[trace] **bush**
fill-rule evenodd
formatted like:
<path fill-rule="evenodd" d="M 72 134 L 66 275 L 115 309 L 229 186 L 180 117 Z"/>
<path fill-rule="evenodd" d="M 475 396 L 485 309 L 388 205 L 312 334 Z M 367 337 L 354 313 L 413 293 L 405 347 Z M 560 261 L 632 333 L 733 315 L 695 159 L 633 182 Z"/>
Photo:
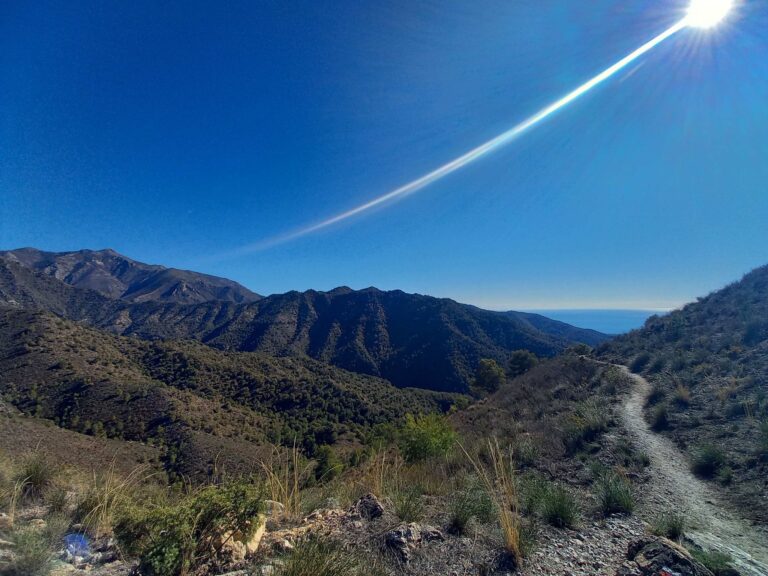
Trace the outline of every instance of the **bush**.
<path fill-rule="evenodd" d="M 478 365 L 474 382 L 475 387 L 485 392 L 492 393 L 498 390 L 505 380 L 505 373 L 501 366 L 493 359 L 481 359 Z"/>
<path fill-rule="evenodd" d="M 316 480 L 321 481 L 330 481 L 337 477 L 343 469 L 343 464 L 334 450 L 329 445 L 323 445 L 318 448 L 316 452 L 316 466 L 314 472 Z"/>
<path fill-rule="evenodd" d="M 11 535 L 14 554 L 13 560 L 0 568 L 1 576 L 47 576 L 52 570 L 56 552 L 66 527 L 66 522 L 59 522 L 56 517 L 51 517 L 43 530 L 28 528 L 17 531 Z"/>
<path fill-rule="evenodd" d="M 655 405 L 650 414 L 650 424 L 653 431 L 661 431 L 667 429 L 669 426 L 669 411 L 666 403 L 661 403 L 656 405 Z"/>
<path fill-rule="evenodd" d="M 646 352 L 642 352 L 636 356 L 633 360 L 630 365 L 630 370 L 635 373 L 641 373 L 648 364 L 651 358 L 650 354 Z"/>
<path fill-rule="evenodd" d="M 634 509 L 634 499 L 630 482 L 627 478 L 614 472 L 609 472 L 602 475 L 596 482 L 596 495 L 599 507 L 603 515 L 607 515 L 617 513 L 631 514 Z"/>
<path fill-rule="evenodd" d="M 685 408 L 689 406 L 691 401 L 691 393 L 689 388 L 683 385 L 678 385 L 675 391 L 674 400 L 676 404 L 682 408 Z"/>
<path fill-rule="evenodd" d="M 262 490 L 256 486 L 244 483 L 234 483 L 230 485 L 205 487 L 173 504 L 150 508 L 128 510 L 115 526 L 115 534 L 126 551 L 139 557 L 141 573 L 150 576 L 179 576 L 218 559 L 222 547 L 219 540 L 224 534 L 238 532 L 248 539 L 258 527 L 258 516 L 262 508 Z"/>
<path fill-rule="evenodd" d="M 324 540 L 314 537 L 300 542 L 279 568 L 275 572 L 275 576 L 362 576 L 364 570 L 358 558 L 343 549 L 338 543 L 328 540 Z"/>
<path fill-rule="evenodd" d="M 538 357 L 533 353 L 527 350 L 518 350 L 513 352 L 512 351 L 508 364 L 508 375 L 513 378 L 521 375 L 532 369 L 538 362 Z"/>
<path fill-rule="evenodd" d="M 445 416 L 433 414 L 415 417 L 410 414 L 406 416 L 406 421 L 400 435 L 400 447 L 404 458 L 409 462 L 414 462 L 437 456 L 444 456 L 456 442 L 457 437 Z"/>
<path fill-rule="evenodd" d="M 760 435 L 759 442 L 759 451 L 761 455 L 768 455 L 768 418 L 761 421 L 759 427 L 759 431 Z"/>
<path fill-rule="evenodd" d="M 674 512 L 663 513 L 656 519 L 652 525 L 652 532 L 656 535 L 665 537 L 673 540 L 680 541 L 684 535 L 687 523 L 684 515 Z"/>
<path fill-rule="evenodd" d="M 706 478 L 712 478 L 726 465 L 726 457 L 723 451 L 716 446 L 710 444 L 706 444 L 694 451 L 691 466 L 692 471 L 699 476 Z"/>
<path fill-rule="evenodd" d="M 449 506 L 450 517 L 448 531 L 454 534 L 465 534 L 470 523 L 474 520 L 481 523 L 487 523 L 493 520 L 495 511 L 493 502 L 483 486 L 476 477 L 471 476 L 463 489 L 454 494 Z"/>
<path fill-rule="evenodd" d="M 541 501 L 541 516 L 549 524 L 558 528 L 572 528 L 575 524 L 578 518 L 579 512 L 577 503 L 571 492 L 561 485 L 551 485 L 545 492 Z"/>

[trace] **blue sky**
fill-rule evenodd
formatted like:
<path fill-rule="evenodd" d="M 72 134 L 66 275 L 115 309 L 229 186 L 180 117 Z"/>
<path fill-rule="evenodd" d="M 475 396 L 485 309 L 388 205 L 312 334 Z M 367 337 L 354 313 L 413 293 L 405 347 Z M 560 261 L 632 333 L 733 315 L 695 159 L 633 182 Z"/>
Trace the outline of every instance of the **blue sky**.
<path fill-rule="evenodd" d="M 684 30 L 623 72 L 519 140 L 417 194 L 294 242 L 232 258 L 219 255 L 332 216 L 414 179 L 516 124 L 669 27 L 681 17 L 686 2 L 634 0 L 481 0 L 465 1 L 262 0 L 258 2 L 1 2 L 0 6 L 0 248 L 31 246 L 52 250 L 110 247 L 142 261 L 189 268 L 230 277 L 265 295 L 292 289 L 375 286 L 450 297 L 492 308 L 669 308 L 719 287 L 768 259 L 768 2 L 742 2 L 735 18 L 712 32 Z"/>

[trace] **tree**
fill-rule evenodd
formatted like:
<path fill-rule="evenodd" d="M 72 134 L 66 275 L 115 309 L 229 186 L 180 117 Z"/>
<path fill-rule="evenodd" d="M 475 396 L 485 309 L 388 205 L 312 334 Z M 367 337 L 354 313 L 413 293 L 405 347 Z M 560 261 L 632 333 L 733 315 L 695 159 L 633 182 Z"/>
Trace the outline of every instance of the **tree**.
<path fill-rule="evenodd" d="M 538 357 L 533 353 L 527 350 L 516 350 L 511 354 L 508 366 L 508 373 L 510 377 L 516 377 L 526 373 L 538 363 Z"/>
<path fill-rule="evenodd" d="M 505 376 L 503 368 L 493 359 L 481 359 L 478 365 L 474 384 L 477 388 L 490 393 L 496 392 L 505 380 Z"/>

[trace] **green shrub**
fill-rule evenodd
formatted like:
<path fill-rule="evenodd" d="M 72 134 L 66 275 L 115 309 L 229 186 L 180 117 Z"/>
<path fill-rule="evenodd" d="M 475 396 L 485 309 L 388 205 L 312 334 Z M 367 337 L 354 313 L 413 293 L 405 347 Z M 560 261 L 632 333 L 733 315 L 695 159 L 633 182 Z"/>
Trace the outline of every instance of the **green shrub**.
<path fill-rule="evenodd" d="M 630 366 L 631 371 L 635 373 L 640 373 L 647 366 L 651 359 L 650 353 L 646 352 L 642 352 L 635 357 L 631 363 Z"/>
<path fill-rule="evenodd" d="M 691 468 L 694 473 L 705 478 L 712 478 L 726 465 L 726 457 L 723 451 L 719 447 L 709 444 L 705 444 L 694 451 L 691 464 Z"/>
<path fill-rule="evenodd" d="M 681 408 L 685 408 L 689 406 L 691 402 L 691 392 L 689 388 L 681 384 L 677 386 L 675 391 L 674 398 L 675 403 Z"/>
<path fill-rule="evenodd" d="M 718 471 L 716 477 L 717 481 L 721 484 L 725 486 L 730 485 L 733 480 L 733 470 L 730 466 L 726 465 L 721 467 Z"/>
<path fill-rule="evenodd" d="M 731 564 L 733 559 L 727 554 L 716 551 L 706 551 L 699 549 L 691 549 L 691 555 L 708 569 L 716 576 L 724 576 L 733 574 L 733 570 Z"/>
<path fill-rule="evenodd" d="M 60 520 L 58 516 L 52 516 L 43 530 L 27 528 L 14 532 L 11 536 L 14 554 L 12 561 L 7 564 L 0 566 L 0 575 L 5 576 L 47 576 L 52 570 L 56 552 L 58 548 L 68 522 Z"/>
<path fill-rule="evenodd" d="M 685 532 L 687 523 L 685 516 L 676 512 L 664 513 L 657 517 L 652 526 L 652 532 L 656 535 L 665 537 L 677 541 L 681 540 Z"/>
<path fill-rule="evenodd" d="M 364 569 L 359 559 L 354 555 L 346 551 L 336 542 L 313 537 L 300 542 L 292 552 L 285 559 L 284 563 L 274 572 L 275 576 L 360 576 L 371 571 Z"/>
<path fill-rule="evenodd" d="M 494 359 L 481 359 L 476 370 L 474 385 L 479 390 L 490 393 L 497 391 L 505 381 L 506 377 L 503 369 Z"/>
<path fill-rule="evenodd" d="M 650 415 L 650 422 L 651 428 L 655 431 L 661 431 L 667 429 L 669 426 L 669 413 L 668 406 L 664 401 L 654 406 Z"/>
<path fill-rule="evenodd" d="M 142 573 L 148 576 L 174 576 L 187 574 L 191 570 L 218 559 L 221 552 L 221 544 L 217 541 L 226 533 L 238 532 L 248 538 L 258 526 L 256 519 L 262 508 L 262 490 L 258 487 L 244 483 L 233 483 L 221 486 L 208 486 L 171 504 L 154 507 L 127 510 L 115 527 L 115 535 L 126 551 L 139 557 Z"/>
<path fill-rule="evenodd" d="M 760 422 L 759 429 L 759 450 L 761 455 L 768 456 L 768 419 L 765 419 Z"/>
<path fill-rule="evenodd" d="M 508 364 L 508 375 L 513 378 L 521 375 L 532 369 L 538 362 L 538 357 L 533 353 L 527 350 L 515 350 L 511 355 Z M 588 354 L 589 350 L 585 352 L 581 352 Z"/>
<path fill-rule="evenodd" d="M 419 520 L 423 517 L 424 507 L 422 496 L 422 490 L 417 486 L 409 486 L 409 487 L 396 490 L 391 496 L 394 506 L 395 512 L 399 519 L 405 522 L 414 522 Z"/>
<path fill-rule="evenodd" d="M 631 514 L 634 509 L 634 498 L 632 492 L 631 484 L 627 478 L 614 472 L 607 472 L 598 478 L 595 486 L 597 499 L 599 508 L 603 515 L 607 515 L 615 513 L 620 513 Z"/>
<path fill-rule="evenodd" d="M 343 464 L 335 451 L 329 445 L 323 445 L 316 449 L 316 466 L 314 472 L 316 480 L 321 481 L 330 481 L 337 477 L 343 470 Z"/>
<path fill-rule="evenodd" d="M 481 482 L 476 477 L 471 476 L 462 490 L 456 492 L 450 502 L 449 509 L 450 518 L 449 523 L 449 532 L 456 534 L 465 534 L 470 523 L 474 520 L 481 523 L 491 522 L 495 516 L 495 509 L 494 504 Z"/>
<path fill-rule="evenodd" d="M 544 520 L 551 525 L 560 528 L 573 527 L 578 519 L 579 512 L 577 502 L 569 490 L 560 485 L 552 485 L 544 492 L 541 504 L 541 515 Z"/>
<path fill-rule="evenodd" d="M 666 392 L 663 386 L 658 382 L 654 383 L 648 396 L 646 400 L 646 405 L 651 406 L 658 403 L 664 399 L 666 395 Z"/>
<path fill-rule="evenodd" d="M 438 414 L 434 413 L 416 417 L 410 414 L 406 416 L 406 421 L 400 435 L 400 447 L 404 458 L 409 462 L 414 462 L 437 456 L 445 455 L 455 444 L 457 437 L 446 417 Z"/>

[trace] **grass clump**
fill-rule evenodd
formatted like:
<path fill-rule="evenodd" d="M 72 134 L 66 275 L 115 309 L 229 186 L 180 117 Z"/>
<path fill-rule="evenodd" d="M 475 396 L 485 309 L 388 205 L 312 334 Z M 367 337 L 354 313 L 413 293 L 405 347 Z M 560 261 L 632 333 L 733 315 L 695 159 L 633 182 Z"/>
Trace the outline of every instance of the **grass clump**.
<path fill-rule="evenodd" d="M 344 550 L 340 544 L 330 540 L 326 540 L 315 537 L 311 537 L 300 542 L 290 555 L 286 557 L 284 563 L 274 572 L 275 576 L 362 576 L 366 574 L 375 573 L 375 567 L 364 567 L 358 557 Z"/>
<path fill-rule="evenodd" d="M 411 486 L 395 490 L 391 496 L 395 512 L 399 519 L 405 522 L 414 522 L 420 520 L 424 514 L 424 506 L 422 496 L 422 489 L 418 486 Z"/>
<path fill-rule="evenodd" d="M 571 491 L 562 485 L 551 482 L 538 475 L 528 475 L 521 483 L 521 490 L 526 511 L 530 514 L 535 514 L 550 525 L 560 528 L 573 527 L 577 523 L 579 515 L 579 506 Z"/>
<path fill-rule="evenodd" d="M 51 572 L 57 549 L 66 528 L 66 523 L 57 521 L 52 517 L 44 529 L 25 528 L 14 532 L 11 536 L 14 554 L 13 560 L 0 568 L 1 576 L 46 576 Z"/>
<path fill-rule="evenodd" d="M 576 500 L 570 491 L 562 485 L 555 484 L 549 486 L 543 496 L 541 503 L 541 517 L 550 525 L 560 528 L 570 528 L 576 525 L 579 514 L 579 509 Z"/>
<path fill-rule="evenodd" d="M 120 543 L 128 553 L 138 556 L 141 573 L 147 576 L 183 576 L 196 569 L 219 560 L 227 541 L 232 539 L 232 534 L 240 534 L 246 542 L 259 526 L 258 516 L 262 509 L 263 493 L 260 487 L 242 482 L 219 486 L 208 486 L 169 504 L 144 508 L 135 508 L 127 510 L 115 526 L 115 533 Z"/>
<path fill-rule="evenodd" d="M 57 473 L 54 466 L 49 461 L 45 455 L 39 452 L 36 452 L 26 457 L 22 462 L 19 468 L 12 477 L 12 481 L 21 487 L 21 498 L 25 500 L 35 499 L 39 499 L 43 497 L 45 491 L 52 486 Z"/>
<path fill-rule="evenodd" d="M 405 423 L 400 433 L 400 451 L 407 462 L 423 461 L 429 458 L 446 455 L 456 442 L 457 436 L 446 417 L 439 414 L 434 413 L 420 416 L 407 415 Z"/>
<path fill-rule="evenodd" d="M 684 535 L 687 525 L 687 520 L 683 514 L 676 512 L 671 512 L 667 513 L 663 513 L 654 520 L 651 529 L 652 533 L 658 536 L 662 536 L 675 541 L 680 541 Z"/>
<path fill-rule="evenodd" d="M 493 501 L 482 484 L 476 476 L 470 476 L 463 488 L 454 494 L 449 506 L 450 519 L 448 529 L 450 533 L 461 535 L 465 534 L 472 521 L 483 523 L 489 523 L 494 517 L 496 512 Z"/>
<path fill-rule="evenodd" d="M 608 429 L 608 420 L 605 410 L 595 401 L 590 400 L 580 404 L 572 415 L 568 419 L 564 427 L 564 441 L 567 451 L 572 454 L 581 448 L 587 443 L 592 441 Z"/>
<path fill-rule="evenodd" d="M 691 470 L 696 474 L 704 478 L 714 478 L 726 465 L 726 457 L 724 452 L 717 446 L 710 444 L 704 444 L 694 451 L 691 464 Z"/>
<path fill-rule="evenodd" d="M 730 576 L 733 572 L 731 556 L 725 553 L 714 551 L 706 551 L 699 549 L 690 550 L 692 556 L 709 570 L 716 576 Z"/>
<path fill-rule="evenodd" d="M 598 504 L 601 513 L 606 516 L 614 513 L 629 514 L 633 512 L 635 504 L 630 481 L 623 475 L 611 471 L 603 474 L 599 477 L 595 485 Z"/>

